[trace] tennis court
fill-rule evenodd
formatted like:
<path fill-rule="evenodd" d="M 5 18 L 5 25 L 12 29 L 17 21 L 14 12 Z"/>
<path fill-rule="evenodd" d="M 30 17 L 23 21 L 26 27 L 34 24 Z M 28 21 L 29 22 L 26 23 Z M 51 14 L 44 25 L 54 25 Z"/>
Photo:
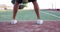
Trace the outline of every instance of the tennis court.
<path fill-rule="evenodd" d="M 0 32 L 60 32 L 60 16 L 59 18 L 60 14 L 60 11 L 56 11 L 44 10 L 40 10 L 40 15 L 42 20 L 44 20 L 44 23 L 41 25 L 37 25 L 36 23 L 36 19 L 37 21 L 36 15 L 34 11 L 35 10 L 24 10 L 18 11 L 17 15 L 16 19 L 17 17 L 18 23 L 14 25 L 10 24 L 10 20 L 12 20 L 12 13 L 13 15 L 12 10 L 0 10 Z"/>
<path fill-rule="evenodd" d="M 60 11 L 55 11 L 45 10 L 41 10 L 40 12 L 40 16 L 42 20 L 60 20 Z M 17 17 L 17 20 L 36 20 L 37 18 L 34 10 L 20 10 L 22 11 L 18 11 L 17 15 L 16 19 Z M 6 10 L 4 11 L 0 10 L 0 20 L 11 20 L 12 18 L 13 11 L 11 10 Z"/>
<path fill-rule="evenodd" d="M 60 21 L 53 20 L 55 21 L 43 21 L 45 22 L 41 25 L 37 25 L 36 22 L 37 21 L 18 21 L 18 23 L 14 25 L 10 24 L 11 23 L 4 21 L 6 22 L 2 21 L 4 22 L 0 22 L 0 32 L 60 32 Z"/>

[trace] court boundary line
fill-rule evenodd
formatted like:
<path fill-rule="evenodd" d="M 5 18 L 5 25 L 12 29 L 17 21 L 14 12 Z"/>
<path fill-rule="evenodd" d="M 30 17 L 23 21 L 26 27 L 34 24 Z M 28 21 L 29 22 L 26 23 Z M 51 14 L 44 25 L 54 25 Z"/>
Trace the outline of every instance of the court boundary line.
<path fill-rule="evenodd" d="M 19 22 L 36 22 L 38 20 L 16 20 Z M 53 22 L 57 21 L 60 22 L 60 20 L 42 20 L 45 22 L 46 21 L 50 22 L 51 21 L 55 21 Z M 1 21 L 0 22 L 11 22 L 11 20 L 6 20 L 4 21 L 5 20 Z"/>
<path fill-rule="evenodd" d="M 60 19 L 60 17 L 54 14 L 46 12 L 40 11 L 42 13 L 49 15 L 56 17 Z"/>

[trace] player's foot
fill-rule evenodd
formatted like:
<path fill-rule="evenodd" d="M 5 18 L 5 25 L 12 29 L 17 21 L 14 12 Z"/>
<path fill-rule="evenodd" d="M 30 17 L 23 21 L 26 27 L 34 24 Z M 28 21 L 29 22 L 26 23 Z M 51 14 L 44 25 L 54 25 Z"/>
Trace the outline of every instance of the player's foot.
<path fill-rule="evenodd" d="M 17 22 L 17 20 L 11 20 L 10 24 L 11 23 L 12 24 L 16 24 Z"/>
<path fill-rule="evenodd" d="M 42 20 L 37 20 L 37 24 L 43 24 L 44 21 Z"/>

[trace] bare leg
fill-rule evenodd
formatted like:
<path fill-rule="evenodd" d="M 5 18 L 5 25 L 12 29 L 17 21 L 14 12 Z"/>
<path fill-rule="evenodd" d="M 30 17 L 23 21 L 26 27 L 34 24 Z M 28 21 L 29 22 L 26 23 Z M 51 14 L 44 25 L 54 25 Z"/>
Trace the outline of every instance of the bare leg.
<path fill-rule="evenodd" d="M 12 19 L 11 24 L 16 24 L 17 22 L 18 21 L 14 19 L 16 19 L 16 16 L 18 9 L 19 4 L 17 2 L 14 4 L 13 11 L 13 21 Z"/>
<path fill-rule="evenodd" d="M 32 2 L 34 6 L 34 9 L 36 13 L 37 17 L 37 24 L 43 24 L 43 20 L 40 20 L 39 8 L 39 7 L 36 1 L 35 1 L 33 2 Z"/>
<path fill-rule="evenodd" d="M 13 8 L 13 20 L 17 19 L 16 18 L 16 16 L 18 9 L 18 5 L 20 5 L 16 2 Z"/>
<path fill-rule="evenodd" d="M 34 9 L 36 13 L 37 17 L 37 19 L 40 19 L 39 10 L 39 8 L 37 2 L 35 1 L 36 2 L 32 2 L 34 6 Z"/>

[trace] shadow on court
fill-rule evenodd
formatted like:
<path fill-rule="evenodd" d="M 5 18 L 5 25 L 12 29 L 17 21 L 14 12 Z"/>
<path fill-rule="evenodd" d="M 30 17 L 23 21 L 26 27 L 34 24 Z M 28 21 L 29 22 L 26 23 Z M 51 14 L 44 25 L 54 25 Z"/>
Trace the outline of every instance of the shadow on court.
<path fill-rule="evenodd" d="M 27 21 L 29 22 L 25 21 L 18 21 L 18 23 L 14 25 L 13 25 L 8 22 L 2 22 L 1 20 L 0 25 L 0 32 L 60 32 L 60 21 L 43 21 L 45 22 L 41 25 L 37 25 L 36 22 L 37 21 Z"/>

